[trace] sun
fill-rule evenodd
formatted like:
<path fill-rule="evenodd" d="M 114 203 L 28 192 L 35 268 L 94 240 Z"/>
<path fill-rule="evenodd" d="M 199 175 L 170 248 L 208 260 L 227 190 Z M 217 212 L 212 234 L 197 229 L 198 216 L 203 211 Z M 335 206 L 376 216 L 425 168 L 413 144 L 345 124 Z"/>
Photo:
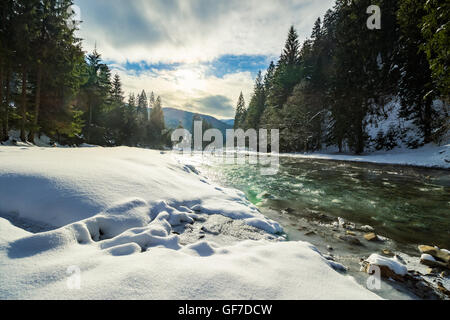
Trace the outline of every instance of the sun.
<path fill-rule="evenodd" d="M 204 89 L 206 84 L 203 70 L 200 68 L 183 68 L 175 72 L 175 77 L 178 89 L 189 93 L 193 93 L 200 90 Z"/>

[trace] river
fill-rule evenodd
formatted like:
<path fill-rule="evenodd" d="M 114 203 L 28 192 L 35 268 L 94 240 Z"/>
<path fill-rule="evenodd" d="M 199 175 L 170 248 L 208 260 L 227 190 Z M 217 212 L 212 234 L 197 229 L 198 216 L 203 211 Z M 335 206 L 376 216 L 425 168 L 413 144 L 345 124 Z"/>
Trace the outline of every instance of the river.
<path fill-rule="evenodd" d="M 236 164 L 228 165 L 211 161 L 203 162 L 202 169 L 211 180 L 228 187 L 233 187 L 243 191 L 251 202 L 263 209 L 269 208 L 281 211 L 286 208 L 290 208 L 286 214 L 297 217 L 318 215 L 325 214 L 336 218 L 341 217 L 349 221 L 374 227 L 380 235 L 393 239 L 400 245 L 415 246 L 422 244 L 435 245 L 442 248 L 450 248 L 450 171 L 423 168 L 373 164 L 281 157 L 278 174 L 271 176 L 261 175 L 259 166 L 247 164 Z"/>

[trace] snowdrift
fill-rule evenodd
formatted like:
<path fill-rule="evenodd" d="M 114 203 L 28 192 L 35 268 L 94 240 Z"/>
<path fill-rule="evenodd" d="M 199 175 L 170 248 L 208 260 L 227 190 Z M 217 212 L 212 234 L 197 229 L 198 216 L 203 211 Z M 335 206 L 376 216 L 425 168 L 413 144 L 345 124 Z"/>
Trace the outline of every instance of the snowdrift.
<path fill-rule="evenodd" d="M 73 149 L 0 147 L 0 299 L 378 299 L 376 295 L 360 286 L 352 279 L 336 272 L 333 265 L 308 243 L 281 241 L 281 225 L 264 217 L 245 197 L 241 192 L 212 185 L 191 166 L 180 163 L 169 154 L 146 150 L 127 148 L 105 148 Z M 246 240 L 223 244 L 197 239 L 186 244 L 180 241 L 182 230 L 214 214 L 241 221 L 249 227 L 245 232 L 254 231 L 254 240 Z M 79 287 L 72 287 L 74 270 L 78 270 Z"/>

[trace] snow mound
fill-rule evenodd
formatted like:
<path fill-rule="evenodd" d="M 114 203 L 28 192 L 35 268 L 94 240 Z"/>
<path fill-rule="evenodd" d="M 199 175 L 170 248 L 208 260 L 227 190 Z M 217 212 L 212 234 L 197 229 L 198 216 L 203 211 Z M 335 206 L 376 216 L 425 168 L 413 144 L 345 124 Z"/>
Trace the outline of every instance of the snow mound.
<path fill-rule="evenodd" d="M 162 198 L 170 205 L 182 207 L 186 210 L 212 214 L 220 214 L 235 219 L 241 219 L 272 233 L 283 232 L 281 227 L 277 222 L 267 220 L 239 191 L 227 189 L 218 190 L 208 184 L 204 178 L 187 166 L 181 165 L 168 154 L 159 154 L 161 152 L 128 148 L 45 149 L 41 148 L 23 148 L 0 147 L 0 213 L 15 214 L 20 217 L 59 227 L 91 217 L 110 208 L 113 204 L 122 202 L 126 205 L 135 206 L 134 202 L 124 202 L 126 199 L 138 199 L 147 209 L 154 208 L 157 212 Z M 186 216 L 173 214 L 172 219 L 185 219 Z M 123 211 L 128 208 L 119 208 L 113 210 Z"/>
<path fill-rule="evenodd" d="M 401 263 L 398 259 L 394 258 L 393 259 L 381 256 L 377 254 L 372 254 L 366 261 L 370 263 L 372 265 L 383 266 L 387 267 L 391 270 L 396 274 L 401 276 L 405 276 L 406 275 L 408 271 L 406 266 Z"/>

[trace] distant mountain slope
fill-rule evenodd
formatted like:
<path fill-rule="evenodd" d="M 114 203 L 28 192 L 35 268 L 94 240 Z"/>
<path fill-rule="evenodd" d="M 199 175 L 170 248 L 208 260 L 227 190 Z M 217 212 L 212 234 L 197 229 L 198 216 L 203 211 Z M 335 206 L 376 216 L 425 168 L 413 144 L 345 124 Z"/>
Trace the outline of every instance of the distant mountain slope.
<path fill-rule="evenodd" d="M 235 121 L 234 119 L 231 119 L 227 120 L 221 120 L 222 122 L 230 126 L 234 127 L 234 123 Z"/>
<path fill-rule="evenodd" d="M 191 130 L 193 118 L 197 113 L 194 113 L 177 109 L 171 108 L 163 108 L 165 119 L 166 126 L 169 128 L 177 128 L 181 120 L 181 123 L 185 129 Z M 211 124 L 214 128 L 218 129 L 225 134 L 227 129 L 231 129 L 234 127 L 211 116 L 199 114 L 203 119 Z"/>

